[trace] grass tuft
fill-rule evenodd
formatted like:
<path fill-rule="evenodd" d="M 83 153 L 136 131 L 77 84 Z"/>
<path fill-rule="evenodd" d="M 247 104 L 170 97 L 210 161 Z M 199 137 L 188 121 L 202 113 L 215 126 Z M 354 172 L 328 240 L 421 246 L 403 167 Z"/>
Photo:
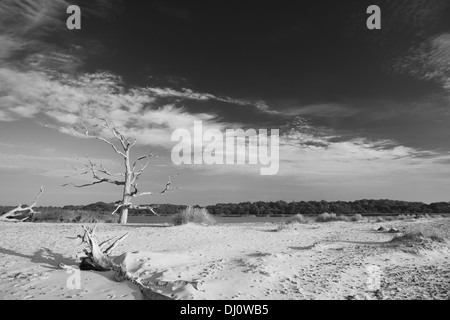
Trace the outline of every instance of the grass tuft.
<path fill-rule="evenodd" d="M 284 220 L 283 220 L 279 222 L 276 229 L 273 231 L 278 232 L 280 232 L 285 229 L 286 229 L 287 225 L 286 221 Z"/>
<path fill-rule="evenodd" d="M 390 243 L 397 244 L 404 244 L 408 245 L 415 244 L 420 244 L 424 242 L 422 241 L 429 239 L 435 242 L 445 242 L 444 238 L 436 234 L 431 234 L 425 235 L 424 233 L 416 231 L 411 231 L 395 237 L 390 241 Z"/>
<path fill-rule="evenodd" d="M 197 208 L 189 207 L 180 213 L 179 213 L 174 216 L 172 221 L 175 226 L 183 225 L 188 223 L 192 223 L 204 225 L 212 225 L 216 222 L 213 216 L 204 208 Z"/>
<path fill-rule="evenodd" d="M 349 222 L 351 218 L 344 216 L 338 216 L 334 213 L 323 213 L 318 216 L 317 216 L 315 221 L 318 222 L 327 222 L 342 221 Z"/>
<path fill-rule="evenodd" d="M 286 221 L 287 224 L 292 224 L 297 223 L 302 224 L 306 224 L 310 222 L 310 219 L 309 219 L 301 214 L 297 214 L 297 215 L 293 217 Z"/>
<path fill-rule="evenodd" d="M 363 218 L 361 214 L 355 214 L 355 215 L 350 217 L 350 221 L 355 222 L 363 220 Z"/>

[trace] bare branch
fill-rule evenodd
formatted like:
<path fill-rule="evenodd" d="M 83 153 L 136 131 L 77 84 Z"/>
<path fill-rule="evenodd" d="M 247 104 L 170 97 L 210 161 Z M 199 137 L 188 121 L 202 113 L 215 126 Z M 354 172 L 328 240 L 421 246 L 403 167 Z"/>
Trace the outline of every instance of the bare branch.
<path fill-rule="evenodd" d="M 124 174 L 115 174 L 111 173 L 105 169 L 103 165 L 94 163 L 87 157 L 88 164 L 86 164 L 81 161 L 77 158 L 86 168 L 85 170 L 78 175 L 84 175 L 90 173 L 92 174 L 93 179 L 98 180 L 91 183 L 84 184 L 80 185 L 77 185 L 73 183 L 68 183 L 61 186 L 73 185 L 74 187 L 81 188 L 96 185 L 102 183 L 108 183 L 118 185 L 118 186 L 125 185 L 125 181 L 119 181 L 104 177 L 99 176 L 98 173 L 101 173 L 110 176 L 124 176 Z"/>
<path fill-rule="evenodd" d="M 113 215 L 118 212 L 119 209 L 125 207 L 130 207 L 131 205 L 131 203 L 121 203 L 121 205 L 120 203 L 112 213 L 112 215 Z"/>
<path fill-rule="evenodd" d="M 131 183 L 132 185 L 137 184 L 137 181 L 139 178 L 143 173 L 148 166 L 150 162 L 147 159 L 147 163 L 146 161 L 145 165 L 142 165 L 141 168 L 138 172 L 135 172 L 133 168 L 132 176 L 133 176 Z"/>
<path fill-rule="evenodd" d="M 168 181 L 166 184 L 165 188 L 161 191 L 156 193 L 152 192 L 145 192 L 139 193 L 137 188 L 137 184 L 133 185 L 133 186 L 135 190 L 129 195 L 133 198 L 135 198 L 148 195 L 157 194 L 163 195 L 164 194 L 170 189 L 171 183 L 171 179 L 170 175 Z"/>
<path fill-rule="evenodd" d="M 129 148 L 133 147 L 137 142 L 137 138 L 135 133 L 133 136 L 133 140 L 135 140 L 131 143 Z"/>
<path fill-rule="evenodd" d="M 97 171 L 110 176 L 125 176 L 125 174 L 123 173 L 112 173 L 106 170 L 104 166 L 102 164 L 98 164 L 99 167 L 100 165 L 100 169 L 97 169 Z"/>
<path fill-rule="evenodd" d="M 150 210 L 154 215 L 159 216 L 161 216 L 156 212 L 155 212 L 153 207 L 149 206 L 138 206 L 134 207 L 134 209 L 143 210 Z"/>
<path fill-rule="evenodd" d="M 137 158 L 132 167 L 132 171 L 135 172 L 136 167 L 138 163 L 142 160 L 146 159 L 147 160 L 147 164 L 144 166 L 148 166 L 149 162 L 148 158 L 155 157 L 155 155 L 151 154 L 148 155 L 144 155 L 138 158 Z"/>
<path fill-rule="evenodd" d="M 113 242 L 104 252 L 106 255 L 110 255 L 112 252 L 116 247 L 119 243 L 126 239 L 129 235 L 129 233 L 126 233 L 121 237 Z"/>
<path fill-rule="evenodd" d="M 83 126 L 85 131 L 85 135 L 104 142 L 111 146 L 116 153 L 125 158 L 126 158 L 126 156 L 123 152 L 119 151 L 115 145 L 110 141 L 102 137 L 95 135 L 90 134 L 89 129 L 84 122 L 80 121 Z"/>
<path fill-rule="evenodd" d="M 136 138 L 135 137 L 133 142 L 132 142 L 123 134 L 117 129 L 114 123 L 109 121 L 105 118 L 99 118 L 105 123 L 101 126 L 110 130 L 113 134 L 120 142 L 124 150 L 128 150 L 133 146 L 134 146 L 136 142 Z"/>
<path fill-rule="evenodd" d="M 37 202 L 39 198 L 42 194 L 44 191 L 44 187 L 45 186 L 41 185 L 40 190 L 33 203 L 30 207 L 31 208 L 37 205 Z"/>
<path fill-rule="evenodd" d="M 17 222 L 22 222 L 30 218 L 32 214 L 39 213 L 33 210 L 33 208 L 37 205 L 37 202 L 40 197 L 44 191 L 44 187 L 42 186 L 41 185 L 40 190 L 33 203 L 29 206 L 22 208 L 22 205 L 17 206 L 17 207 L 10 211 L 0 216 L 0 220 L 4 221 Z M 16 217 L 22 215 L 25 211 L 29 211 L 27 217 L 21 219 L 17 219 Z"/>

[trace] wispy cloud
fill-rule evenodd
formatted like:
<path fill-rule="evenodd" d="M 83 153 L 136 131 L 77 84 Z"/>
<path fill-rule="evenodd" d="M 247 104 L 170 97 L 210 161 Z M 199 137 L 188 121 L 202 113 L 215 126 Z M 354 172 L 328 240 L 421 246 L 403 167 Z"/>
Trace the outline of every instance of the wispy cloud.
<path fill-rule="evenodd" d="M 450 76 L 450 33 L 444 33 L 427 39 L 416 48 L 411 49 L 409 53 L 406 57 L 402 57 L 397 60 L 394 67 L 399 71 L 420 79 L 438 82 L 447 88 Z"/>
<path fill-rule="evenodd" d="M 129 88 L 118 76 L 105 72 L 86 74 L 76 72 L 83 63 L 83 48 L 65 41 L 57 45 L 45 41 L 49 35 L 65 30 L 64 21 L 65 9 L 68 4 L 65 0 L 49 1 L 41 0 L 37 2 L 26 0 L 19 3 L 7 0 L 0 4 L 0 23 L 5 31 L 0 33 L 0 104 L 0 121 L 10 121 L 36 117 L 44 115 L 59 124 L 52 125 L 63 133 L 76 134 L 72 127 L 86 116 L 108 117 L 118 125 L 141 137 L 139 142 L 145 144 L 166 145 L 172 131 L 176 128 L 189 126 L 195 120 L 220 126 L 215 114 L 193 113 L 183 108 L 183 101 L 191 100 L 208 102 L 217 101 L 254 108 L 263 112 L 272 112 L 264 102 L 234 99 L 229 97 L 197 92 L 187 88 L 178 89 L 163 87 L 139 87 Z M 89 16 L 109 17 L 106 12 L 117 11 L 120 6 L 120 1 L 109 2 L 97 0 L 82 9 Z M 72 37 L 66 31 L 65 36 Z"/>
<path fill-rule="evenodd" d="M 183 102 L 190 100 L 205 102 L 218 101 L 248 108 L 254 108 L 266 114 L 284 114 L 273 110 L 263 101 L 254 101 L 195 91 L 187 88 L 151 87 L 131 87 L 115 74 L 102 72 L 88 74 L 78 72 L 78 67 L 83 64 L 83 54 L 79 55 L 77 49 L 47 43 L 43 39 L 64 23 L 60 18 L 65 12 L 66 2 L 62 0 L 50 1 L 34 1 L 28 0 L 20 2 L 6 0 L 0 3 L 0 24 L 2 32 L 0 38 L 0 121 L 11 121 L 44 116 L 51 126 L 65 134 L 81 136 L 73 127 L 83 119 L 89 120 L 90 116 L 105 117 L 130 134 L 137 134 L 140 145 L 151 145 L 171 148 L 170 137 L 175 129 L 183 128 L 190 129 L 195 121 L 202 121 L 205 131 L 209 128 L 223 129 L 237 127 L 235 123 L 223 123 L 215 113 L 195 113 L 183 107 Z M 384 175 L 402 170 L 406 167 L 421 170 L 429 170 L 438 163 L 445 164 L 448 155 L 441 155 L 408 147 L 391 140 L 372 140 L 355 137 L 345 138 L 307 123 L 301 122 L 282 134 L 280 152 L 280 175 L 293 176 L 297 173 L 301 177 L 320 175 L 340 176 L 349 175 L 354 177 Z M 414 59 L 424 65 L 428 71 L 425 77 L 441 81 L 444 87 L 449 86 L 448 66 L 450 61 L 448 35 L 441 35 L 430 40 L 427 47 L 418 51 Z M 284 115 L 324 115 L 329 117 L 335 115 L 354 115 L 354 109 L 338 104 L 322 104 L 285 110 Z M 0 162 L 9 164 L 13 160 L 13 166 L 35 167 L 35 163 L 43 163 L 46 159 L 33 159 L 10 154 L 3 154 Z M 235 170 L 236 166 L 198 166 L 207 172 L 219 173 L 225 170 Z M 246 172 L 253 172 L 253 167 L 242 166 Z M 22 53 L 25 58 L 17 59 L 18 53 Z M 93 8 L 90 14 L 96 14 Z M 59 159 L 62 163 L 68 159 Z"/>
<path fill-rule="evenodd" d="M 0 151 L 0 170 L 15 171 L 25 174 L 39 175 L 41 176 L 62 178 L 65 177 L 71 177 L 71 180 L 79 180 L 86 181 L 90 180 L 90 176 L 72 176 L 77 173 L 74 168 L 80 168 L 80 162 L 74 157 L 69 155 L 67 156 L 63 156 L 58 153 L 47 150 L 43 153 L 41 149 L 35 155 L 13 152 Z M 110 170 L 118 170 L 119 173 L 121 168 L 120 163 L 110 159 L 101 158 L 92 158 L 91 161 L 104 164 Z"/>
<path fill-rule="evenodd" d="M 326 117 L 344 117 L 353 116 L 361 111 L 356 108 L 337 103 L 330 103 L 312 104 L 304 106 L 303 107 L 299 102 L 298 105 L 294 107 L 290 107 L 283 110 L 279 112 L 284 115 L 297 116 L 303 116 Z"/>

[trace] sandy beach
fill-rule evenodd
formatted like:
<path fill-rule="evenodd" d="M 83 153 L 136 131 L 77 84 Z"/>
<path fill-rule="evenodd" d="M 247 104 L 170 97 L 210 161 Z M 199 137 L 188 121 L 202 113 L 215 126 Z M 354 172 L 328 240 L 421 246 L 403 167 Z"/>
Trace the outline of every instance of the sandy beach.
<path fill-rule="evenodd" d="M 189 284 L 170 292 L 160 291 L 176 299 L 217 299 L 221 300 L 264 299 L 450 299 L 450 251 L 448 242 L 431 242 L 423 247 L 393 246 L 388 242 L 396 235 L 386 232 L 375 231 L 381 226 L 394 227 L 403 232 L 412 231 L 431 232 L 445 236 L 449 234 L 450 220 L 445 218 L 415 219 L 379 223 L 371 222 L 345 222 L 292 224 L 280 231 L 276 231 L 277 224 L 270 223 L 249 223 L 206 226 L 190 224 L 181 226 L 147 225 L 140 224 L 120 225 L 103 224 L 97 227 L 100 240 L 130 232 L 130 237 L 116 248 L 116 261 L 126 263 L 131 271 L 143 278 L 158 281 L 184 280 L 198 282 L 197 290 Z M 128 300 L 143 299 L 142 295 L 135 286 L 126 282 L 115 282 L 112 272 L 81 271 L 78 286 L 73 279 L 74 272 L 61 269 L 58 265 L 62 263 L 76 267 L 79 261 L 76 257 L 85 247 L 76 236 L 82 233 L 81 225 L 71 224 L 26 223 L 0 223 L 0 299 L 123 299 Z"/>

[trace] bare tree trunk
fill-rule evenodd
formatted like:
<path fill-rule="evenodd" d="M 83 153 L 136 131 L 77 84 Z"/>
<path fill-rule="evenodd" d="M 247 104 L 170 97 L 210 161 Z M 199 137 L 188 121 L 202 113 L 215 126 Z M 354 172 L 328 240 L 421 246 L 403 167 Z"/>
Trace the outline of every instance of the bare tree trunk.
<path fill-rule="evenodd" d="M 131 189 L 132 175 L 132 171 L 130 163 L 130 154 L 129 150 L 126 150 L 125 153 L 125 182 L 124 187 L 123 198 L 122 202 L 123 206 L 121 210 L 119 221 L 120 224 L 125 224 L 127 223 L 129 207 L 131 206 Z"/>
<path fill-rule="evenodd" d="M 127 223 L 128 215 L 128 211 L 129 211 L 128 207 L 124 207 L 121 211 L 119 221 L 120 224 L 125 224 Z"/>

